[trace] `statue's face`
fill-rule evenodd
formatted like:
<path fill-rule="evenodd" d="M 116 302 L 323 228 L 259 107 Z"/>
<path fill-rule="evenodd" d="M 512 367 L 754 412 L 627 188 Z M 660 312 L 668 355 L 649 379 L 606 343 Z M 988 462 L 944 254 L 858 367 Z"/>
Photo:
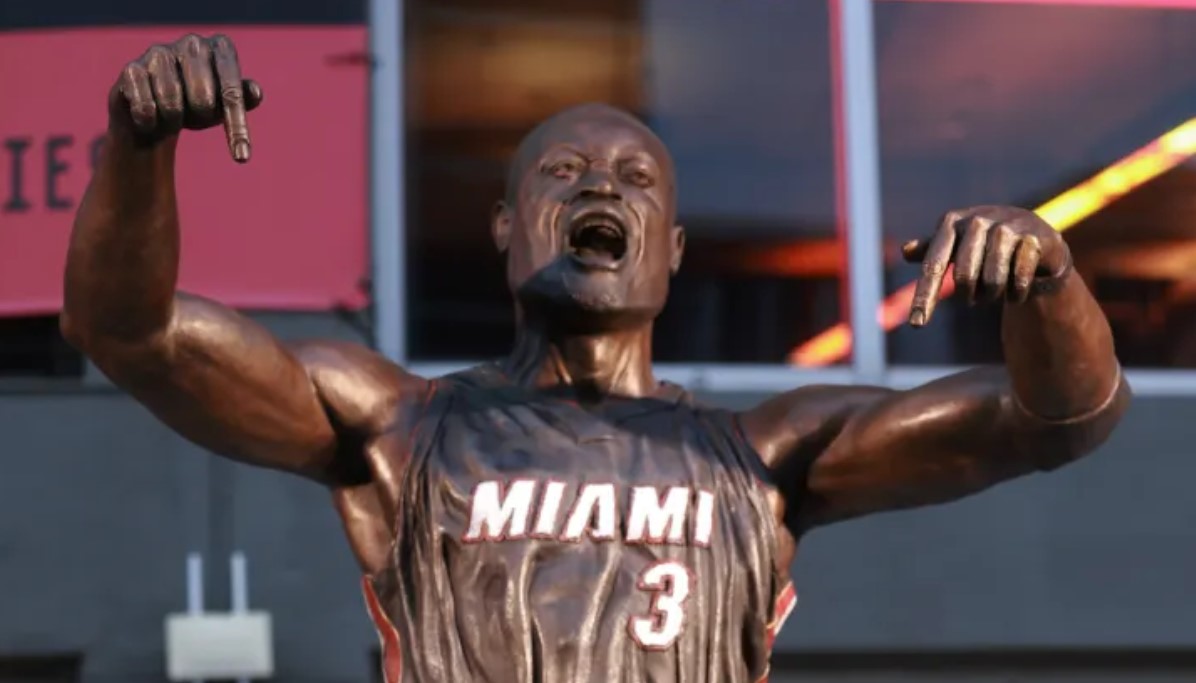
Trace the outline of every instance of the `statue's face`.
<path fill-rule="evenodd" d="M 670 277 L 679 265 L 684 241 L 683 230 L 673 224 L 675 211 L 675 183 L 671 161 L 661 142 L 647 128 L 626 114 L 609 108 L 585 108 L 564 113 L 542 125 L 522 144 L 511 173 L 510 205 L 501 204 L 495 218 L 496 237 L 507 252 L 508 282 L 524 310 L 567 324 L 604 328 L 632 325 L 653 319 L 665 305 Z"/>

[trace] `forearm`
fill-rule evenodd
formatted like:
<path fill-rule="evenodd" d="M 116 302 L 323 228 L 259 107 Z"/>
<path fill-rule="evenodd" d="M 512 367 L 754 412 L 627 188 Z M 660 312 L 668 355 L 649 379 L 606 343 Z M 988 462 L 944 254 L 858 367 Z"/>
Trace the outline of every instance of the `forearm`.
<path fill-rule="evenodd" d="M 1066 420 L 1089 414 L 1108 403 L 1120 380 L 1120 371 L 1108 322 L 1098 304 L 1074 269 L 1069 271 L 1059 288 L 1052 292 L 1039 294 L 1020 304 L 1005 304 L 1002 334 L 1005 359 L 1014 396 L 1021 407 L 1032 415 L 1047 420 Z"/>
<path fill-rule="evenodd" d="M 136 342 L 166 328 L 170 320 L 178 272 L 179 232 L 174 176 L 176 136 L 152 146 L 138 145 L 125 132 L 109 131 L 100 161 L 77 212 L 68 252 L 64 286 L 63 329 L 76 344 L 96 338 Z"/>

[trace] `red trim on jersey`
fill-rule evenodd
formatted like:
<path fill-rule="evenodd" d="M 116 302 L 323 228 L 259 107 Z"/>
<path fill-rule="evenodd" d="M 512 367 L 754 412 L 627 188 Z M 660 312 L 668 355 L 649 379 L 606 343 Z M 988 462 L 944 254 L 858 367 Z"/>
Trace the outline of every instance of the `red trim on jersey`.
<path fill-rule="evenodd" d="M 783 625 L 795 607 L 797 598 L 795 587 L 792 583 L 788 583 L 777 596 L 774 609 L 774 619 L 767 629 L 767 645 L 770 651 Z"/>
<path fill-rule="evenodd" d="M 790 581 L 776 597 L 774 605 L 774 616 L 773 620 L 766 629 L 767 646 L 770 654 L 776 638 L 787 619 L 796 606 L 797 596 L 794 585 Z M 768 683 L 769 677 L 768 671 L 756 683 Z"/>
<path fill-rule="evenodd" d="M 399 683 L 401 676 L 401 655 L 399 633 L 382 608 L 369 577 L 364 577 L 362 583 L 367 610 L 376 628 L 382 647 L 382 666 L 384 683 Z"/>

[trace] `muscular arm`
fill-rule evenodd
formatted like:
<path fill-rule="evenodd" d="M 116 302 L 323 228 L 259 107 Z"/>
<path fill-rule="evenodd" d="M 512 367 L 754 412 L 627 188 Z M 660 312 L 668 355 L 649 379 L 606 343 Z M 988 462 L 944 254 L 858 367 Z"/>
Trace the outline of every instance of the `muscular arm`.
<path fill-rule="evenodd" d="M 794 532 L 869 513 L 946 502 L 1035 471 L 1053 469 L 1091 452 L 1109 436 L 1128 403 L 1129 391 L 1115 357 L 1111 333 L 1102 311 L 1074 271 L 1068 271 L 1055 291 L 1005 306 L 1002 335 L 1006 367 L 976 368 L 905 392 L 873 387 L 805 387 L 774 398 L 742 416 L 745 430 L 776 474 L 786 504 L 785 519 Z"/>
<path fill-rule="evenodd" d="M 287 470 L 324 480 L 337 449 L 337 435 L 306 369 L 297 358 L 261 326 L 214 302 L 175 292 L 179 250 L 179 231 L 174 184 L 175 138 L 147 149 L 115 132 L 108 135 L 102 159 L 78 211 L 68 254 L 62 327 L 66 338 L 87 354 L 103 372 L 181 435 L 209 450 L 249 463 Z"/>
<path fill-rule="evenodd" d="M 244 82 L 244 107 L 223 82 L 242 83 L 230 43 L 222 39 L 204 40 L 191 35 L 173 46 L 156 46 L 126 69 L 111 96 L 109 129 L 99 163 L 77 213 L 67 259 L 62 330 L 68 340 L 87 354 L 103 372 L 181 435 L 209 450 L 247 463 L 289 471 L 330 484 L 355 483 L 363 477 L 361 464 L 345 464 L 346 437 L 362 426 L 345 416 L 386 412 L 404 375 L 366 349 L 330 343 L 287 348 L 258 324 L 214 302 L 176 292 L 179 258 L 179 223 L 175 187 L 175 157 L 179 128 L 218 126 L 223 118 L 216 101 L 224 97 L 224 119 L 240 105 L 240 124 L 230 126 L 230 148 L 241 161 L 249 156 L 243 108 L 255 106 L 262 96 L 254 84 Z"/>

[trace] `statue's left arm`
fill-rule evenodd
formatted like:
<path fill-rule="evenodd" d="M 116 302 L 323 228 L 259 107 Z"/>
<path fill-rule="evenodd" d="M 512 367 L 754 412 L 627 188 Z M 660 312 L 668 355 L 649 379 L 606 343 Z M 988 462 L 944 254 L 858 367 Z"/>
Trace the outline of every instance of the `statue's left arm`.
<path fill-rule="evenodd" d="M 1128 404 L 1130 393 L 1118 363 L 1108 322 L 1080 277 L 1073 270 L 1067 245 L 1051 227 L 1029 211 L 1004 207 L 981 207 L 948 213 L 934 238 L 905 245 L 906 258 L 924 264 L 909 322 L 918 327 L 929 321 L 949 264 L 954 266 L 958 295 L 976 301 L 1004 301 L 1002 332 L 1005 366 L 976 368 L 903 392 L 878 387 L 808 386 L 778 396 L 739 416 L 745 431 L 772 471 L 784 501 L 786 525 L 797 535 L 812 527 L 870 513 L 950 501 L 1031 472 L 1054 469 L 1091 452 L 1110 435 Z"/>

